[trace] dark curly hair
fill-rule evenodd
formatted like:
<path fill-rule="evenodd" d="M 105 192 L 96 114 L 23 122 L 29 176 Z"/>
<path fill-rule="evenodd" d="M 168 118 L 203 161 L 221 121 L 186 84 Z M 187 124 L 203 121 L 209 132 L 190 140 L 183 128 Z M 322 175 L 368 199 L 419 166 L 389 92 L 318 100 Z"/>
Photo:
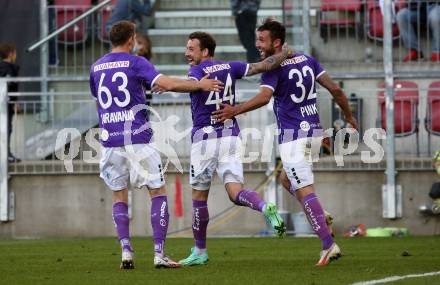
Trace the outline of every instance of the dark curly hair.
<path fill-rule="evenodd" d="M 262 25 L 257 28 L 257 31 L 261 32 L 264 31 L 269 31 L 270 33 L 271 40 L 273 41 L 277 39 L 280 39 L 282 45 L 284 44 L 286 35 L 286 30 L 285 26 L 281 24 L 281 23 L 270 18 L 267 18 Z"/>

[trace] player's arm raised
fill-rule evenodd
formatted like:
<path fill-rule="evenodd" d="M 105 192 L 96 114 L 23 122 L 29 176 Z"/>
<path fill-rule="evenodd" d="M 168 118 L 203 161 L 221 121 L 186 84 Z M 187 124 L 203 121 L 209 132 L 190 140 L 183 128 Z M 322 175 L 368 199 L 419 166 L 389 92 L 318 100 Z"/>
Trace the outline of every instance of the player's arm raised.
<path fill-rule="evenodd" d="M 347 98 L 344 93 L 344 92 L 339 86 L 336 82 L 333 81 L 327 73 L 323 73 L 317 80 L 319 84 L 326 88 L 328 90 L 342 110 L 344 114 L 346 120 L 353 128 L 358 129 L 357 123 L 355 118 L 352 115 L 352 114 Z"/>
<path fill-rule="evenodd" d="M 281 52 L 268 57 L 262 61 L 257 63 L 251 63 L 249 64 L 249 68 L 247 73 L 246 76 L 251 76 L 256 74 L 273 70 L 280 66 L 280 65 L 286 58 L 294 53 L 294 50 L 288 47 L 287 44 L 284 44 Z"/>
<path fill-rule="evenodd" d="M 204 76 L 200 81 L 192 80 L 184 80 L 163 75 L 154 82 L 154 86 L 153 88 L 164 91 L 184 92 L 205 91 L 213 91 L 218 92 L 223 89 L 223 85 L 224 85 L 221 81 L 213 79 L 208 79 L 208 75 Z"/>
<path fill-rule="evenodd" d="M 218 110 L 213 112 L 214 118 L 221 122 L 243 113 L 245 113 L 259 108 L 269 103 L 270 100 L 273 95 L 273 91 L 269 88 L 265 87 L 261 87 L 259 93 L 249 100 L 241 104 L 233 106 L 226 104 L 221 104 L 222 108 Z"/>

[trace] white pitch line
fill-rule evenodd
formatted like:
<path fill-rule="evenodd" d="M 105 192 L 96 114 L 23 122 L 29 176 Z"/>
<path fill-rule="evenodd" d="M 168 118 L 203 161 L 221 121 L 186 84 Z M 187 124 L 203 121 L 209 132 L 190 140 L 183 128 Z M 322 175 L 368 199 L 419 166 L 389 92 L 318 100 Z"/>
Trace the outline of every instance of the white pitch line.
<path fill-rule="evenodd" d="M 382 279 L 366 281 L 363 281 L 350 284 L 352 285 L 371 285 L 383 283 L 387 283 L 405 279 L 410 278 L 414 278 L 431 276 L 440 275 L 440 271 L 436 271 L 438 272 L 432 272 L 420 274 L 413 274 L 401 276 L 393 276 Z"/>

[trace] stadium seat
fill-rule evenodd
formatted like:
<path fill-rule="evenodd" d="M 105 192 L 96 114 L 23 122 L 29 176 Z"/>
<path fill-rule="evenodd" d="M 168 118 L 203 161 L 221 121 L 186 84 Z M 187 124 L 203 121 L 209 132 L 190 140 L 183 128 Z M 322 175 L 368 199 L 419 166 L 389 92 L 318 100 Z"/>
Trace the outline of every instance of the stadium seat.
<path fill-rule="evenodd" d="M 431 154 L 431 134 L 436 135 L 440 135 L 440 81 L 436 81 L 431 83 L 428 89 L 427 98 L 426 116 L 425 121 L 425 127 L 428 133 L 428 153 Z"/>
<path fill-rule="evenodd" d="M 361 25 L 360 17 L 361 7 L 361 0 L 321 0 L 321 11 L 319 20 L 320 30 L 321 37 L 326 41 L 328 36 L 328 32 L 331 27 L 338 29 L 343 28 L 354 28 L 357 36 L 362 32 Z M 331 14 L 328 12 L 338 12 L 338 18 L 329 18 L 328 14 Z M 354 18 L 349 14 L 354 14 Z"/>
<path fill-rule="evenodd" d="M 106 24 L 116 3 L 117 0 L 112 0 L 109 4 L 99 11 L 98 16 L 98 37 L 101 41 L 105 42 L 109 42 L 107 30 L 106 32 Z M 100 3 L 104 0 L 99 0 Z"/>
<path fill-rule="evenodd" d="M 90 8 L 91 8 L 91 0 L 55 0 L 56 12 L 56 25 L 58 29 L 65 24 L 76 18 L 82 14 Z M 87 39 L 87 24 L 89 20 L 85 19 L 78 22 L 74 25 L 63 32 L 59 34 L 57 39 L 59 43 L 71 44 L 84 43 Z"/>
<path fill-rule="evenodd" d="M 384 33 L 383 21 L 383 17 L 378 0 L 367 0 L 366 3 L 365 27 L 366 31 L 368 37 L 374 40 L 382 41 Z M 393 23 L 392 28 L 392 35 L 393 39 L 399 39 L 400 35 L 397 23 Z M 395 3 L 395 7 L 396 13 L 400 9 L 406 6 L 406 0 L 398 0 L 393 3 Z"/>
<path fill-rule="evenodd" d="M 417 84 L 413 82 L 396 80 L 394 83 L 394 94 L 395 98 L 394 103 L 394 109 L 395 113 L 394 117 L 395 123 L 395 137 L 404 137 L 415 133 L 416 137 L 417 155 L 419 155 L 419 150 L 418 127 L 419 123 L 418 119 L 418 115 L 419 93 Z M 379 113 L 378 124 L 382 129 L 386 130 L 385 92 L 381 91 L 378 93 Z M 385 88 L 385 84 L 381 83 L 378 87 L 382 90 Z"/>

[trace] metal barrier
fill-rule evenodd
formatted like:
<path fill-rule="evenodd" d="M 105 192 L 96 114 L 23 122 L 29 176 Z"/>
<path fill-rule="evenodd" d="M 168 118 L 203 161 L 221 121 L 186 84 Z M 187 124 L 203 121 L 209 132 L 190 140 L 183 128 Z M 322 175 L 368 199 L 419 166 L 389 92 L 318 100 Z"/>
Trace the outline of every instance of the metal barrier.
<path fill-rule="evenodd" d="M 72 156 L 73 173 L 98 173 L 99 152 L 98 131 L 93 129 L 98 127 L 98 121 L 95 102 L 89 95 L 89 91 L 79 92 L 53 92 L 44 94 L 38 92 L 28 93 L 9 93 L 9 98 L 15 97 L 16 102 L 10 100 L 8 104 L 18 106 L 11 109 L 18 111 L 13 118 L 13 129 L 11 139 L 11 152 L 23 161 L 9 164 L 8 174 L 49 174 L 67 173 L 64 162 L 59 159 L 69 155 L 73 149 L 78 148 L 78 152 Z M 350 91 L 346 92 L 351 95 L 349 100 L 360 124 L 360 135 L 359 144 L 352 150 L 336 148 L 334 141 L 341 138 L 336 133 L 345 126 L 340 111 L 326 90 L 319 90 L 318 103 L 321 120 L 324 129 L 335 129 L 328 132 L 330 138 L 326 140 L 321 152 L 321 157 L 315 165 L 315 170 L 383 170 L 386 158 L 382 158 L 376 163 L 362 162 L 362 151 L 372 151 L 370 146 L 365 142 L 365 134 L 371 136 L 372 129 L 385 128 L 383 87 Z M 434 151 L 440 147 L 440 139 L 437 132 L 438 124 L 433 120 L 437 115 L 438 109 L 433 110 L 433 104 L 439 100 L 435 95 L 427 96 L 428 92 L 438 90 L 422 86 L 408 88 L 398 81 L 395 88 L 396 96 L 395 106 L 396 138 L 397 143 L 396 154 L 397 168 L 401 170 L 425 170 L 431 168 L 429 151 Z M 172 94 L 154 95 L 151 105 L 150 117 L 155 135 L 159 143 L 167 143 L 175 152 L 185 172 L 188 168 L 190 149 L 190 132 L 192 124 L 188 95 Z M 271 133 L 275 128 L 272 108 L 266 106 L 238 118 L 242 131 L 243 141 L 246 145 L 244 155 L 247 159 L 245 165 L 245 171 L 266 171 L 270 160 L 271 149 L 276 143 L 275 134 Z M 28 99 L 30 95 L 48 97 L 50 121 L 42 121 L 38 119 L 42 104 L 40 100 Z M 57 138 L 63 129 L 75 129 L 75 132 L 70 132 L 67 140 L 57 144 Z M 245 99 L 255 94 L 256 90 L 237 90 L 237 98 Z M 384 147 L 385 141 L 373 136 L 368 137 Z M 343 167 L 337 163 L 342 150 L 343 154 Z M 176 167 L 171 162 L 169 171 L 177 171 Z M 2 130 L 5 129 L 5 121 L 1 120 Z M 6 145 L 2 144 L 3 152 Z M 342 148 L 348 147 L 343 143 Z"/>
<path fill-rule="evenodd" d="M 320 89 L 319 94 L 319 102 L 320 118 L 324 129 L 334 128 L 329 134 L 334 134 L 327 142 L 330 148 L 314 165 L 315 170 L 351 171 L 362 170 L 386 170 L 386 142 L 385 131 L 386 127 L 384 87 L 368 89 L 347 90 L 350 105 L 359 124 L 359 137 L 348 135 L 339 136 L 339 140 L 345 142 L 338 147 L 333 144 L 338 138 L 337 131 L 346 126 L 340 111 L 326 90 Z M 427 170 L 432 169 L 432 156 L 436 149 L 440 149 L 440 138 L 436 132 L 439 128 L 438 123 L 434 123 L 434 118 L 439 115 L 440 109 L 433 110 L 440 101 L 440 96 L 431 94 L 435 92 L 439 92 L 440 88 L 429 88 L 427 82 L 425 86 L 416 86 L 415 88 L 403 87 L 400 81 L 396 81 L 394 90 L 395 94 L 394 109 L 396 152 L 395 158 L 396 170 L 401 171 Z M 382 157 L 374 162 L 368 160 L 366 155 L 382 153 Z M 374 141 L 381 146 L 381 151 L 374 150 Z M 345 155 L 343 159 L 339 156 L 341 153 Z M 351 146 L 346 144 L 350 140 Z M 383 133 L 379 134 L 381 129 Z"/>
<path fill-rule="evenodd" d="M 379 77 L 383 76 L 383 41 L 384 31 L 382 9 L 378 0 L 323 0 L 319 1 L 303 0 L 283 0 L 283 13 L 288 34 L 292 36 L 292 41 L 288 43 L 300 50 L 313 50 L 312 54 L 322 63 L 342 76 L 351 77 L 356 76 Z M 90 65 L 98 58 L 110 50 L 105 24 L 111 12 L 112 6 L 108 5 L 82 19 L 72 26 L 66 29 L 49 41 L 49 76 L 83 75 L 88 73 Z M 395 7 L 392 26 L 394 71 L 398 76 L 438 77 L 440 73 L 438 68 L 439 60 L 430 61 L 432 47 L 436 44 L 430 31 L 428 17 L 420 17 L 420 22 L 403 24 L 408 8 L 415 5 L 413 0 L 398 0 L 393 2 Z M 91 7 L 83 6 L 52 6 L 47 6 L 50 31 L 81 15 Z M 425 58 L 418 58 L 409 63 L 403 62 L 409 51 L 409 47 L 404 44 L 401 30 L 408 30 L 411 26 L 415 32 L 416 36 L 413 41 L 423 52 Z M 307 9 L 310 13 L 310 17 L 301 17 Z M 399 31 L 397 19 L 401 19 L 401 26 Z"/>
<path fill-rule="evenodd" d="M 105 23 L 111 12 L 112 6 L 108 5 L 85 17 L 72 26 L 61 32 L 49 41 L 49 54 L 48 59 L 49 61 L 48 72 L 50 76 L 54 76 L 83 75 L 88 74 L 91 64 L 104 54 L 110 51 L 111 47 L 108 38 L 108 34 L 105 27 Z M 49 29 L 51 32 L 72 20 L 77 18 L 90 8 L 90 6 L 74 5 L 69 5 L 57 6 L 53 5 L 48 7 Z"/>
<path fill-rule="evenodd" d="M 8 179 L 9 175 L 50 174 L 71 174 L 98 173 L 100 150 L 98 123 L 95 101 L 90 97 L 86 80 L 78 77 L 77 82 L 83 88 L 74 88 L 81 91 L 58 92 L 53 91 L 43 94 L 39 92 L 13 93 L 8 94 L 6 86 L 8 80 L 24 82 L 39 80 L 38 78 L 0 79 L 0 174 L 0 220 L 8 221 Z M 384 87 L 346 89 L 353 110 L 359 122 L 360 135 L 345 133 L 344 122 L 339 110 L 325 90 L 318 90 L 318 107 L 322 125 L 329 139 L 319 146 L 320 154 L 313 166 L 316 171 L 382 171 L 386 169 L 386 144 L 384 126 Z M 396 81 L 394 89 L 395 95 L 394 109 L 395 113 L 396 153 L 394 158 L 397 171 L 432 170 L 431 153 L 440 147 L 440 126 L 438 122 L 440 98 L 438 83 L 420 82 L 418 86 L 412 83 Z M 190 117 L 190 103 L 187 95 L 165 94 L 152 96 L 150 117 L 156 140 L 160 143 L 165 143 L 172 149 L 171 155 L 162 155 L 163 161 L 168 166 L 167 171 L 173 172 L 179 169 L 186 172 L 189 168 L 190 136 L 192 121 Z M 276 145 L 276 127 L 270 105 L 238 117 L 242 133 L 244 147 L 244 171 L 266 171 L 273 166 L 273 151 L 278 152 Z M 8 163 L 8 109 L 13 110 L 12 133 L 10 147 L 13 154 L 22 159 L 21 162 Z M 238 101 L 245 100 L 256 93 L 256 89 L 239 89 L 236 94 Z M 39 114 L 43 112 L 50 113 L 49 120 L 41 120 Z M 372 81 L 369 86 L 384 86 Z M 47 98 L 45 104 L 38 98 Z M 305 108 L 303 112 L 314 110 Z M 174 158 L 181 164 L 176 164 Z"/>
<path fill-rule="evenodd" d="M 19 162 L 9 163 L 8 175 L 25 174 L 60 174 L 68 172 L 61 158 L 72 155 L 70 150 L 78 148 L 77 152 L 71 157 L 73 166 L 72 174 L 91 173 L 98 173 L 99 152 L 98 131 L 93 129 L 98 127 L 98 121 L 95 102 L 90 96 L 89 91 L 72 91 L 66 92 L 52 91 L 45 94 L 38 92 L 23 92 L 2 94 L 2 98 L 9 98 L 8 104 L 14 113 L 10 149 L 12 154 L 22 160 Z M 150 117 L 155 135 L 155 140 L 169 144 L 176 152 L 184 170 L 188 170 L 190 147 L 190 133 L 192 125 L 192 118 L 188 115 L 190 111 L 190 103 L 188 95 L 170 93 L 155 96 L 151 103 Z M 271 112 L 266 109 L 262 109 L 248 115 L 241 120 L 241 127 L 245 129 L 253 128 L 257 129 L 265 125 Z M 244 167 L 248 171 L 265 171 L 268 163 L 256 161 Z M 261 151 L 259 141 L 248 139 L 247 148 L 250 152 Z M 63 130 L 69 130 L 69 135 L 62 145 L 57 140 Z M 49 114 L 48 120 L 41 120 L 40 116 L 43 112 Z M 78 82 L 84 87 L 75 90 L 87 90 L 89 84 Z M 176 171 L 176 167 L 171 164 L 169 170 Z M 46 97 L 45 104 L 40 99 Z M 6 120 L 1 124 L 6 126 Z M 163 156 L 164 161 L 167 157 Z"/>

